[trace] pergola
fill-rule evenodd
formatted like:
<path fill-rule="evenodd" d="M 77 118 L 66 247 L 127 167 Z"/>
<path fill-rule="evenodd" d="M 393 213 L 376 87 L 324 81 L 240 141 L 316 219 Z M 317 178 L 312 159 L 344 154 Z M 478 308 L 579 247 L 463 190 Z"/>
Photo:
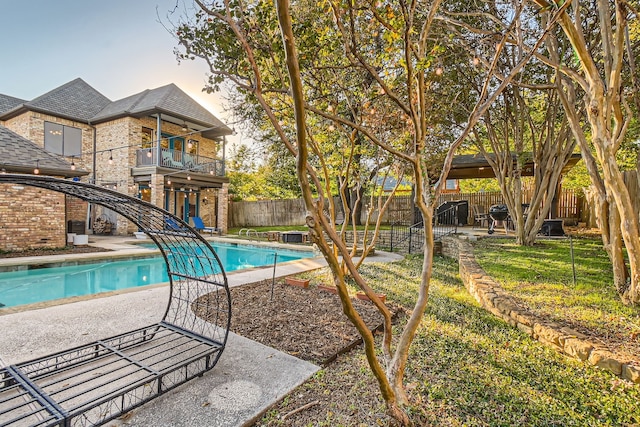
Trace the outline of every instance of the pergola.
<path fill-rule="evenodd" d="M 467 155 L 458 155 L 454 157 L 450 171 L 447 177 L 449 179 L 495 178 L 495 173 L 489 163 L 482 154 L 469 154 Z M 568 162 L 562 170 L 563 175 L 573 168 L 581 158 L 580 153 L 573 153 Z M 534 164 L 532 160 L 528 160 L 525 164 L 522 170 L 522 176 L 533 176 L 534 172 Z M 514 164 L 517 156 L 513 154 Z"/>

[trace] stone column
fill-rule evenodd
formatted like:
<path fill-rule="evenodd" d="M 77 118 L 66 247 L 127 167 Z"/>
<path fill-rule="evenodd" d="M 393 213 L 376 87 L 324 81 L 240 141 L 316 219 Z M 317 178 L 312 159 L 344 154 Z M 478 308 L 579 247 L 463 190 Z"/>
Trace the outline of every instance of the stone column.
<path fill-rule="evenodd" d="M 151 198 L 151 203 L 158 207 L 163 208 L 164 206 L 164 175 L 156 174 L 152 174 L 150 182 Z"/>
<path fill-rule="evenodd" d="M 218 201 L 217 205 L 218 209 L 217 214 L 217 227 L 221 229 L 223 234 L 226 234 L 228 230 L 228 192 L 229 184 L 224 182 L 222 188 L 218 189 Z"/>

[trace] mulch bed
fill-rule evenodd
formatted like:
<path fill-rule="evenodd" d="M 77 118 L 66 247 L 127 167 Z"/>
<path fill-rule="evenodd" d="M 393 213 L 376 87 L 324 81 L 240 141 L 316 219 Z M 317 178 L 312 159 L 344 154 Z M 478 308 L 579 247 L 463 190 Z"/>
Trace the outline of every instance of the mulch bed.
<path fill-rule="evenodd" d="M 21 257 L 44 256 L 87 253 L 102 252 L 107 252 L 111 251 L 110 249 L 88 246 L 68 246 L 63 248 L 45 249 L 47 248 L 35 249 L 30 249 L 22 251 L 0 252 L 0 258 L 16 258 Z"/>
<path fill-rule="evenodd" d="M 324 366 L 331 362 L 341 353 L 347 351 L 360 343 L 360 337 L 356 329 L 344 315 L 339 297 L 331 293 L 319 290 L 315 287 L 303 288 L 287 285 L 278 280 L 272 288 L 271 282 L 264 281 L 231 289 L 232 309 L 231 330 L 235 333 L 304 360 Z M 354 305 L 370 329 L 373 330 L 382 325 L 382 317 L 370 301 L 353 300 Z M 398 307 L 388 304 L 393 313 L 398 312 Z"/>

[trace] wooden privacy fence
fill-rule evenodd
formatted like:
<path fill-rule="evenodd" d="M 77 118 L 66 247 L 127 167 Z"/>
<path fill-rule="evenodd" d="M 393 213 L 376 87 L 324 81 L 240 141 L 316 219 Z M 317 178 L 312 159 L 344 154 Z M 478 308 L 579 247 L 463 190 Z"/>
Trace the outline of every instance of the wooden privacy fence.
<path fill-rule="evenodd" d="M 287 199 L 285 200 L 267 200 L 240 202 L 230 202 L 228 213 L 229 223 L 229 228 L 238 227 L 279 226 L 300 226 L 305 224 L 306 208 L 302 199 Z"/>
<path fill-rule="evenodd" d="M 469 213 L 468 220 L 470 224 L 473 223 L 473 211 L 471 207 L 474 205 L 478 205 L 484 213 L 488 212 L 490 206 L 498 204 L 504 204 L 504 200 L 500 192 L 484 192 L 480 193 L 451 193 L 441 195 L 438 205 L 446 201 L 455 201 L 464 200 L 469 202 Z M 582 221 L 582 214 L 584 206 L 583 198 L 577 191 L 569 189 L 568 190 L 562 189 L 558 197 L 558 203 L 554 215 L 556 217 L 576 221 Z M 522 194 L 523 203 L 528 203 L 531 199 L 532 193 L 531 189 L 523 189 Z"/>
<path fill-rule="evenodd" d="M 229 211 L 229 227 L 287 226 L 301 226 L 305 224 L 305 218 L 306 210 L 302 199 L 289 199 L 285 200 L 270 200 L 239 202 L 230 202 Z M 479 205 L 484 212 L 488 212 L 490 206 L 504 203 L 500 192 L 484 192 L 480 193 L 455 193 L 441 194 L 437 206 L 447 201 L 467 201 L 469 206 L 468 213 L 468 223 L 473 224 L 473 205 Z M 415 211 L 412 196 L 395 196 L 383 216 L 382 224 L 407 223 L 414 221 Z M 563 189 L 558 198 L 557 217 L 582 222 L 583 200 L 576 191 Z M 532 193 L 528 190 L 523 190 L 523 199 L 525 203 L 530 199 Z M 363 209 L 362 222 L 366 220 L 366 209 Z M 335 201 L 337 207 L 341 206 L 340 201 L 336 196 Z M 342 213 L 338 212 L 338 217 L 342 219 Z M 374 221 L 378 212 L 374 212 Z"/>

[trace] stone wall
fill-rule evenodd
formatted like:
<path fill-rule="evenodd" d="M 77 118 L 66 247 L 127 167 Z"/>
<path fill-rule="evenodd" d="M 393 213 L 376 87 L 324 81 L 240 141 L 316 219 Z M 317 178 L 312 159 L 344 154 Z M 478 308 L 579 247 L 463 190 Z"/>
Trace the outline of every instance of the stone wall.
<path fill-rule="evenodd" d="M 14 251 L 38 248 L 55 248 L 64 247 L 66 243 L 65 198 L 63 194 L 33 187 L 11 184 L 0 184 L 0 194 L 4 194 L 0 199 L 0 250 L 7 251 Z"/>
<path fill-rule="evenodd" d="M 634 362 L 631 356 L 612 352 L 602 344 L 591 341 L 587 336 L 571 329 L 537 317 L 526 309 L 518 305 L 480 266 L 475 259 L 472 246 L 468 241 L 459 239 L 455 237 L 445 237 L 443 241 L 443 255 L 459 259 L 459 270 L 461 278 L 469 292 L 481 306 L 511 325 L 519 329 L 531 337 L 564 354 L 595 366 L 609 371 L 625 379 L 640 384 L 640 366 Z"/>

